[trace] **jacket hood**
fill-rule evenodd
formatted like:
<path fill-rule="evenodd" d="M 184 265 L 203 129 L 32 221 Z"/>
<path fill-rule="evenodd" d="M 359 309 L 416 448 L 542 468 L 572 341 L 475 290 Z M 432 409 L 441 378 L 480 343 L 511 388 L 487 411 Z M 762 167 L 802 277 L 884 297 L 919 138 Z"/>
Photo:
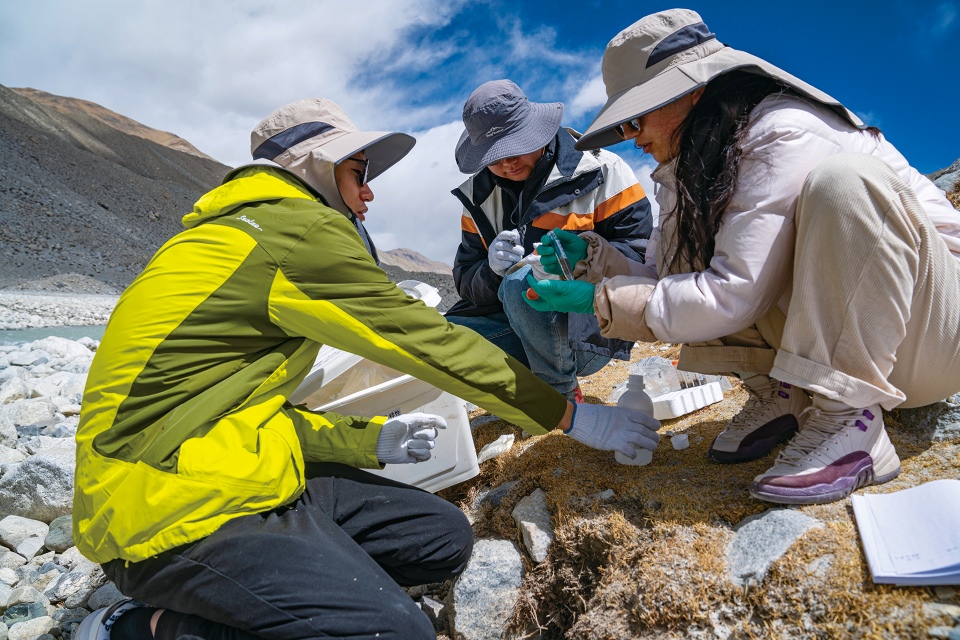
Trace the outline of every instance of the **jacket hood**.
<path fill-rule="evenodd" d="M 202 196 L 195 204 L 192 212 L 182 217 L 184 227 L 191 228 L 209 220 L 225 215 L 241 206 L 258 202 L 288 198 L 297 198 L 317 201 L 327 204 L 323 198 L 289 172 L 281 168 L 264 165 L 247 165 L 228 173 L 221 185 Z"/>

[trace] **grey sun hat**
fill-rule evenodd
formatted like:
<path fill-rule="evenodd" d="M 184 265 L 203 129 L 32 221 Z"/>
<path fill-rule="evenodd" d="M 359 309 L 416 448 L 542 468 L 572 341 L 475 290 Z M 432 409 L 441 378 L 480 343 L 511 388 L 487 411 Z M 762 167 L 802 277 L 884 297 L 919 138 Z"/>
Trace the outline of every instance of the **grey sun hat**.
<path fill-rule="evenodd" d="M 466 102 L 462 115 L 465 129 L 458 142 L 455 153 L 456 161 L 461 172 L 472 174 L 505 158 L 531 153 L 546 146 L 558 132 L 563 114 L 563 103 L 536 103 L 529 100 L 516 84 L 508 79 L 486 82 L 473 91 Z"/>
<path fill-rule="evenodd" d="M 251 152 L 254 160 L 265 159 L 270 160 L 284 167 L 288 167 L 310 154 L 336 164 L 360 151 L 364 151 L 369 161 L 368 180 L 372 180 L 405 156 L 415 144 L 415 139 L 407 134 L 386 132 L 360 132 L 341 107 L 331 100 L 311 98 L 285 105 L 274 111 L 256 126 L 251 135 Z"/>
<path fill-rule="evenodd" d="M 608 44 L 603 56 L 602 73 L 608 99 L 585 133 L 575 144 L 575 149 L 586 150 L 603 147 L 622 142 L 613 129 L 618 125 L 651 112 L 705 85 L 715 77 L 735 69 L 772 77 L 810 98 L 829 106 L 857 127 L 865 126 L 861 120 L 832 97 L 760 58 L 721 44 L 695 11 L 684 9 L 673 9 L 646 16 L 618 34 Z"/>

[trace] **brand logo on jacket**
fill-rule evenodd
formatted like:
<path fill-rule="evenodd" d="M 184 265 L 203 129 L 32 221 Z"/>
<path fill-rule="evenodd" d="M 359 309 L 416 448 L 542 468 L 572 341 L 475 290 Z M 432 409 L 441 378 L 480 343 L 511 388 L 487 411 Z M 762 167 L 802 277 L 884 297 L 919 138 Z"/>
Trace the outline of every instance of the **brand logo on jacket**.
<path fill-rule="evenodd" d="M 239 215 L 238 219 L 245 222 L 258 230 L 262 230 L 261 226 L 253 220 L 248 218 L 244 215 Z"/>

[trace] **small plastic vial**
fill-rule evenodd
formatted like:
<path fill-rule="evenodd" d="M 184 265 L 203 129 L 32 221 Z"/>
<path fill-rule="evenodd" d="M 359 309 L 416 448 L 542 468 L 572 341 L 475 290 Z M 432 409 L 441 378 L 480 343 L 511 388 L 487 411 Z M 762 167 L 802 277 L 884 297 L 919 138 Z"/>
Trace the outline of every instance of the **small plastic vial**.
<path fill-rule="evenodd" d="M 631 374 L 628 379 L 626 389 L 617 402 L 617 406 L 641 412 L 649 416 L 653 417 L 653 401 L 644 389 L 644 379 L 642 375 L 636 374 Z M 647 449 L 635 448 L 636 457 L 632 460 L 618 452 L 614 453 L 616 461 L 622 464 L 641 466 L 648 464 L 652 461 L 652 451 Z"/>

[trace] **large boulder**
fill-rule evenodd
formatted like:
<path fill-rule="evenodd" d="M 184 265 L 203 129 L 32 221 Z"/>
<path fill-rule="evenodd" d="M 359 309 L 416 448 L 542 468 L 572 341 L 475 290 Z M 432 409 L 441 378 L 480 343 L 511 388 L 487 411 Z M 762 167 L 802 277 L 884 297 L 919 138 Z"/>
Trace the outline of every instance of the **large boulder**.
<path fill-rule="evenodd" d="M 75 451 L 69 448 L 60 450 L 44 450 L 13 466 L 12 470 L 0 477 L 0 517 L 15 515 L 48 523 L 58 517 L 71 513 L 75 464 Z"/>

